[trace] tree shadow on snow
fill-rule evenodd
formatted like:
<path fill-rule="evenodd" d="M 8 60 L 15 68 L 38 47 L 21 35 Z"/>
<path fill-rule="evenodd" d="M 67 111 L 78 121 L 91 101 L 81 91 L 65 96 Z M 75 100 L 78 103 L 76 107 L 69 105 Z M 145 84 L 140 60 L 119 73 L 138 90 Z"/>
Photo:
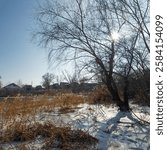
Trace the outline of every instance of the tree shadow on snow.
<path fill-rule="evenodd" d="M 145 149 L 149 150 L 149 125 L 144 124 L 140 121 L 130 112 L 123 112 L 119 111 L 116 115 L 116 116 L 110 119 L 105 123 L 101 123 L 100 126 L 100 128 L 97 134 L 97 136 L 99 140 L 99 149 L 104 150 L 147 150 Z"/>

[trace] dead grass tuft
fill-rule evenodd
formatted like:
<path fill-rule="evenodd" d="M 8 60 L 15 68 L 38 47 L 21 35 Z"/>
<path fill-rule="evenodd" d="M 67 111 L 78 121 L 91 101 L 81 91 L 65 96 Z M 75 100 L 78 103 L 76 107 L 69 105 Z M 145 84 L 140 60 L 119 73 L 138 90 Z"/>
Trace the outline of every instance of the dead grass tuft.
<path fill-rule="evenodd" d="M 90 146 L 96 147 L 95 146 L 97 142 L 97 139 L 86 133 L 80 130 L 73 130 L 69 127 L 58 127 L 53 124 L 48 122 L 48 123 L 43 124 L 37 123 L 32 125 L 28 125 L 17 123 L 9 128 L 6 129 L 2 135 L 0 135 L 0 141 L 4 143 L 7 142 L 7 143 L 16 142 L 28 142 L 33 140 L 39 136 L 41 137 L 45 140 L 45 144 L 44 149 L 48 149 L 52 147 L 62 149 L 74 149 L 72 148 L 79 149 L 84 148 L 88 149 L 89 145 Z M 28 146 L 24 145 L 25 148 Z"/>
<path fill-rule="evenodd" d="M 62 114 L 71 113 L 75 112 L 75 109 L 77 108 L 67 107 L 62 107 L 58 110 L 59 114 Z"/>

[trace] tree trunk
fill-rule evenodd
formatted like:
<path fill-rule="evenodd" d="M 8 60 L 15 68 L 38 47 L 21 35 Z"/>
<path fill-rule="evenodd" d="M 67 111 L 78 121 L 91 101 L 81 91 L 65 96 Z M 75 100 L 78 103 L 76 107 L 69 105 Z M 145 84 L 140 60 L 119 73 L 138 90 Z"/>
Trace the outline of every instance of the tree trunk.
<path fill-rule="evenodd" d="M 107 84 L 107 87 L 112 96 L 112 100 L 116 103 L 119 108 L 120 111 L 129 111 L 129 105 L 128 96 L 125 100 L 124 98 L 124 101 L 122 101 L 119 95 L 118 90 L 117 88 L 114 88 L 110 85 L 112 84 Z"/>
<path fill-rule="evenodd" d="M 129 82 L 127 77 L 125 77 L 124 80 L 124 94 L 123 92 L 124 100 L 124 105 L 129 112 L 129 103 L 128 92 Z"/>

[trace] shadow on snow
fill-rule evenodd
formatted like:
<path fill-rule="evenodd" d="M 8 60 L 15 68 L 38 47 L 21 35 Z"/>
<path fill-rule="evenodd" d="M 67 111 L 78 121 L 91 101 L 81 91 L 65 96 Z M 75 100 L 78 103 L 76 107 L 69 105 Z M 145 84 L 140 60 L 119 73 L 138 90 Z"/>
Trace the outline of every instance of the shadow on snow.
<path fill-rule="evenodd" d="M 149 125 L 143 124 L 137 119 L 132 116 L 134 115 L 130 112 L 123 112 L 119 111 L 114 117 L 110 119 L 105 123 L 101 123 L 99 130 L 97 133 L 97 136 L 99 140 L 99 149 L 104 150 L 129 150 L 145 150 L 145 149 L 149 150 Z"/>

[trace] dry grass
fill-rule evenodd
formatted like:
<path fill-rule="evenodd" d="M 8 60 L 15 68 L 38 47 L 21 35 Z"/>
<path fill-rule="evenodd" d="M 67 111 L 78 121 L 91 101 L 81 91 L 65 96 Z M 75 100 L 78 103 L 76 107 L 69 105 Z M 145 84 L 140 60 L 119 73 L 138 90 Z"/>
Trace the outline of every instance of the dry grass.
<path fill-rule="evenodd" d="M 80 130 L 73 130 L 69 127 L 58 127 L 48 122 L 49 123 L 41 124 L 39 123 L 26 125 L 26 124 L 15 123 L 15 124 L 6 129 L 4 133 L 0 135 L 0 141 L 3 142 L 7 143 L 16 142 L 23 142 L 25 143 L 21 145 L 18 147 L 26 148 L 26 143 L 25 145 L 26 141 L 28 146 L 28 142 L 29 142 L 40 136 L 40 137 L 44 139 L 44 149 L 56 148 L 63 149 L 80 149 L 84 148 L 88 149 L 91 146 L 95 147 L 96 143 L 97 143 L 97 139 L 84 132 Z"/>
<path fill-rule="evenodd" d="M 4 99 L 4 100 L 0 102 L 0 114 L 4 121 L 5 120 L 13 120 L 13 118 L 21 117 L 26 117 L 30 115 L 33 116 L 41 112 L 52 112 L 56 110 L 54 109 L 58 107 L 62 108 L 75 107 L 80 104 L 85 102 L 85 101 L 84 97 L 79 95 L 73 94 L 62 94 L 64 95 L 52 96 L 43 95 L 41 96 L 30 96 L 24 97 L 20 96 L 13 98 L 8 97 Z"/>
<path fill-rule="evenodd" d="M 2 143 L 9 143 L 9 146 L 13 142 L 19 142 L 22 144 L 15 146 L 19 149 L 26 150 L 30 149 L 27 143 L 32 141 L 36 139 L 36 138 L 40 136 L 45 140 L 44 149 L 51 149 L 51 147 L 58 149 L 63 149 L 67 150 L 74 149 L 89 149 L 90 145 L 92 150 L 97 143 L 97 139 L 84 132 L 80 130 L 73 130 L 65 124 L 59 125 L 59 127 L 54 124 L 46 122 L 40 123 L 39 122 L 36 117 L 39 114 L 43 113 L 58 112 L 59 114 L 72 113 L 79 108 L 78 105 L 86 103 L 91 104 L 98 104 L 96 103 L 105 104 L 111 104 L 111 98 L 108 92 L 103 88 L 98 88 L 94 92 L 84 95 L 80 95 L 69 93 L 59 93 L 53 96 L 47 95 L 31 96 L 27 96 L 7 97 L 0 101 L 0 130 L 0 145 L 0 149 L 2 149 L 1 146 Z"/>
<path fill-rule="evenodd" d="M 106 91 L 106 88 L 102 87 L 104 88 L 99 88 L 95 90 L 95 91 L 84 96 L 70 93 L 64 93 L 62 94 L 60 93 L 54 96 L 43 95 L 35 96 L 18 96 L 13 98 L 9 97 L 4 98 L 4 100 L 0 101 L 0 119 L 3 118 L 3 120 L 7 121 L 19 118 L 27 118 L 30 116 L 34 116 L 39 113 L 44 112 L 54 112 L 56 108 L 60 108 L 60 112 L 64 113 L 73 112 L 76 107 L 80 104 L 86 103 L 93 104 L 111 104 L 111 96 L 110 96 L 108 91 Z"/>
<path fill-rule="evenodd" d="M 71 113 L 75 112 L 75 109 L 77 108 L 69 107 L 62 107 L 58 110 L 59 114 L 62 114 Z"/>
<path fill-rule="evenodd" d="M 16 145 L 17 149 L 29 149 L 25 142 L 35 140 L 39 136 L 45 139 L 45 145 L 44 149 L 50 149 L 50 147 L 55 147 L 59 149 L 88 149 L 88 145 L 89 146 L 93 144 L 94 146 L 97 140 L 88 134 L 82 131 L 78 130 L 71 130 L 70 127 L 63 124 L 59 127 L 51 123 L 46 123 L 40 124 L 36 119 L 36 115 L 37 115 L 43 112 L 53 112 L 58 110 L 59 113 L 65 113 L 74 112 L 78 105 L 85 103 L 86 99 L 85 96 L 68 93 L 64 94 L 60 94 L 55 96 L 42 95 L 38 96 L 25 96 L 27 97 L 19 96 L 12 98 L 8 97 L 1 101 L 0 102 L 0 149 L 2 149 L 1 146 L 2 143 L 7 143 L 16 142 L 20 142 L 22 145 Z M 58 144 L 55 144 L 55 141 L 58 141 Z"/>

